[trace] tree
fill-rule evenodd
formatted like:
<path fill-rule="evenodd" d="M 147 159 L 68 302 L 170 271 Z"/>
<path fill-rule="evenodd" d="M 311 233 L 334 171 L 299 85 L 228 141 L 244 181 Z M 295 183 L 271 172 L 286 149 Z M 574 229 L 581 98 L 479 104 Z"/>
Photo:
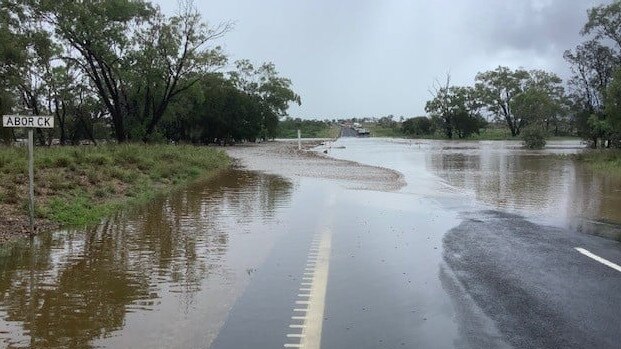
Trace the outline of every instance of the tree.
<path fill-rule="evenodd" d="M 512 70 L 506 67 L 499 67 L 494 70 L 477 74 L 476 79 L 476 88 L 478 96 L 488 112 L 492 113 L 497 120 L 502 120 L 506 123 L 514 137 L 520 134 L 521 130 L 531 121 L 533 116 L 532 112 L 525 112 L 524 102 L 532 103 L 533 98 L 544 99 L 552 104 L 560 106 L 564 102 L 565 96 L 562 81 L 556 74 L 540 70 L 528 70 L 520 69 Z M 560 107 L 557 113 L 547 113 L 546 118 L 546 128 L 551 123 L 558 125 L 560 114 Z M 514 106 L 522 106 L 521 112 L 515 113 Z M 522 95 L 530 90 L 533 94 Z"/>
<path fill-rule="evenodd" d="M 139 124 L 144 123 L 144 127 L 139 127 L 139 132 L 143 132 L 142 139 L 147 142 L 173 99 L 199 81 L 203 73 L 209 72 L 222 67 L 226 62 L 226 58 L 222 53 L 220 47 L 208 48 L 207 44 L 221 37 L 231 29 L 231 25 L 227 23 L 212 28 L 203 23 L 200 15 L 191 1 L 186 0 L 180 3 L 181 7 L 179 15 L 167 18 L 158 13 L 154 15 L 149 26 L 143 28 L 137 33 L 133 43 L 138 48 L 130 54 L 135 63 L 132 77 L 129 81 L 133 96 L 130 110 Z"/>
<path fill-rule="evenodd" d="M 90 79 L 100 99 L 105 106 L 111 119 L 117 142 L 125 142 L 128 137 L 125 127 L 126 117 L 130 112 L 128 104 L 126 79 L 124 74 L 133 66 L 127 54 L 132 48 L 133 33 L 155 15 L 156 11 L 149 3 L 139 0 L 97 1 L 57 1 L 39 0 L 27 1 L 21 0 L 24 5 L 30 7 L 26 10 L 35 15 L 34 20 L 43 21 L 52 28 L 59 41 L 66 45 L 63 58 L 76 64 Z"/>
<path fill-rule="evenodd" d="M 414 136 L 421 136 L 433 134 L 434 130 L 433 129 L 433 123 L 428 117 L 424 116 L 420 116 L 418 117 L 410 118 L 402 122 L 402 130 L 404 134 Z"/>
<path fill-rule="evenodd" d="M 106 109 L 118 142 L 135 139 L 149 140 L 172 100 L 197 82 L 201 73 L 222 65 L 225 59 L 218 47 L 210 48 L 206 45 L 230 30 L 230 25 L 225 24 L 212 28 L 203 23 L 200 16 L 189 0 L 181 1 L 179 15 L 169 17 L 163 16 L 158 8 L 143 0 L 87 1 L 17 0 L 2 0 L 14 1 L 33 23 L 43 22 L 63 48 L 62 59 L 75 65 L 89 78 L 99 99 Z"/>
<path fill-rule="evenodd" d="M 616 70 L 616 71 L 611 82 L 607 88 L 605 102 L 606 100 L 605 112 L 607 125 L 610 130 L 610 142 L 607 146 L 612 146 L 621 147 L 621 73 L 621 68 Z M 607 127 L 600 124 L 599 129 Z"/>
<path fill-rule="evenodd" d="M 513 113 L 521 120 L 523 125 L 532 125 L 543 129 L 547 129 L 546 127 L 549 123 L 551 119 L 555 118 L 561 111 L 561 106 L 558 101 L 553 98 L 548 91 L 538 87 L 531 87 L 522 93 L 516 96 L 510 103 Z"/>
<path fill-rule="evenodd" d="M 610 4 L 606 5 L 599 5 L 588 10 L 588 20 L 581 32 L 582 35 L 588 35 L 593 34 L 595 39 L 600 41 L 605 40 L 610 40 L 617 45 L 617 49 L 621 49 L 621 1 L 614 1 Z"/>
<path fill-rule="evenodd" d="M 519 135 L 521 129 L 524 125 L 524 121 L 520 117 L 515 115 L 511 108 L 512 100 L 525 89 L 530 76 L 527 71 L 522 69 L 512 70 L 506 67 L 499 67 L 494 70 L 477 74 L 475 87 L 482 102 L 485 106 L 488 112 L 492 113 L 496 119 L 505 121 L 511 132 L 514 137 Z"/>
<path fill-rule="evenodd" d="M 565 60 L 570 63 L 573 76 L 569 81 L 569 85 L 571 89 L 571 95 L 577 108 L 585 109 L 590 113 L 601 112 L 604 107 L 604 93 L 606 88 L 611 80 L 614 71 L 619 62 L 614 51 L 595 40 L 590 40 L 585 43 L 578 45 L 575 51 L 565 51 L 564 56 Z"/>
<path fill-rule="evenodd" d="M 425 110 L 431 114 L 432 118 L 448 139 L 452 139 L 455 134 L 460 138 L 465 138 L 474 133 L 479 133 L 480 128 L 484 125 L 485 121 L 480 114 L 481 104 L 474 88 L 470 87 L 464 87 L 450 86 L 450 77 L 448 77 L 445 86 L 437 88 L 433 94 L 434 98 L 426 103 Z"/>
<path fill-rule="evenodd" d="M 255 68 L 253 64 L 247 60 L 241 60 L 236 62 L 237 71 L 228 72 L 229 77 L 233 84 L 240 90 L 250 95 L 256 96 L 261 103 L 262 124 L 264 128 L 264 139 L 275 137 L 279 120 L 287 116 L 287 111 L 291 102 L 301 105 L 301 98 L 292 89 L 292 83 L 290 79 L 279 76 L 274 63 L 263 63 L 259 68 Z"/>
<path fill-rule="evenodd" d="M 615 103 L 615 71 L 619 68 L 621 61 L 621 56 L 619 52 L 621 48 L 621 2 L 617 1 L 610 4 L 597 6 L 588 11 L 588 20 L 580 33 L 584 36 L 590 36 L 589 40 L 579 46 L 573 51 L 566 51 L 564 57 L 571 65 L 573 76 L 570 82 L 572 102 L 572 109 L 576 117 L 580 135 L 585 139 L 589 139 L 593 147 L 619 145 L 618 139 L 621 132 L 616 126 L 615 118 L 617 114 Z"/>

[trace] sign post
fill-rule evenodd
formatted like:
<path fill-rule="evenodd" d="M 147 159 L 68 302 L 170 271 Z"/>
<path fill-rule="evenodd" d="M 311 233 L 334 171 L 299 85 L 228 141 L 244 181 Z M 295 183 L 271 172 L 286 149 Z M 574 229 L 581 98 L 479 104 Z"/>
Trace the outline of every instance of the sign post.
<path fill-rule="evenodd" d="M 28 128 L 28 149 L 29 157 L 28 161 L 29 183 L 29 213 L 30 233 L 34 235 L 35 215 L 34 190 L 34 128 L 54 128 L 54 116 L 33 116 L 11 115 L 5 115 L 2 117 L 3 127 L 22 128 Z"/>

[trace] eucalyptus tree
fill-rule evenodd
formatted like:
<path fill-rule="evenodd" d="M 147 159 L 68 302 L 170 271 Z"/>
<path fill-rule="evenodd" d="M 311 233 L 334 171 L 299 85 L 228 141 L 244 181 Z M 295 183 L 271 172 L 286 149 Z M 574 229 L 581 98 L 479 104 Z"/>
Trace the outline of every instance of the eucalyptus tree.
<path fill-rule="evenodd" d="M 287 116 L 287 112 L 291 103 L 301 104 L 301 97 L 293 91 L 291 79 L 279 76 L 274 63 L 264 63 L 257 68 L 248 60 L 240 60 L 235 62 L 237 70 L 228 73 L 229 78 L 238 89 L 250 95 L 256 96 L 263 106 L 260 108 L 264 138 L 272 138 L 276 135 L 279 120 Z"/>
<path fill-rule="evenodd" d="M 498 120 L 502 120 L 506 123 L 514 137 L 520 134 L 521 129 L 524 125 L 525 121 L 520 116 L 515 114 L 512 110 L 512 102 L 515 97 L 524 91 L 531 75 L 525 69 L 519 69 L 513 70 L 507 67 L 500 66 L 492 71 L 482 72 L 477 74 L 475 79 L 476 83 L 475 87 L 480 98 L 486 109 Z"/>
<path fill-rule="evenodd" d="M 15 0 L 20 2 L 32 15 L 32 20 L 44 22 L 52 30 L 55 37 L 64 47 L 62 58 L 80 68 L 89 78 L 102 103 L 107 109 L 117 141 L 122 142 L 127 140 L 127 133 L 125 129 L 125 119 L 129 112 L 127 101 L 126 73 L 131 67 L 131 63 L 127 58 L 128 52 L 132 50 L 132 34 L 141 26 L 146 24 L 157 11 L 148 2 L 137 0 L 101 1 L 94 0 L 72 1 L 37 0 Z"/>
<path fill-rule="evenodd" d="M 226 62 L 226 57 L 219 46 L 209 47 L 210 43 L 221 37 L 231 29 L 231 24 L 224 23 L 212 28 L 202 21 L 201 17 L 190 1 L 181 2 L 180 14 L 168 18 L 158 13 L 150 20 L 150 25 L 137 32 L 134 42 L 137 49 L 132 52 L 131 57 L 136 67 L 131 70 L 133 77 L 130 81 L 134 103 L 131 108 L 135 120 L 145 122 L 143 140 L 148 141 L 172 100 L 198 82 L 205 74 L 223 67 Z"/>
<path fill-rule="evenodd" d="M 606 93 L 606 102 L 605 111 L 611 131 L 611 135 L 609 135 L 610 142 L 607 146 L 614 146 L 618 148 L 621 147 L 621 67 L 614 73 L 612 81 L 607 88 Z"/>
<path fill-rule="evenodd" d="M 443 132 L 446 137 L 452 139 L 455 135 L 459 138 L 465 138 L 474 133 L 479 133 L 479 129 L 484 126 L 485 121 L 480 112 L 482 104 L 475 89 L 471 87 L 450 86 L 450 77 L 447 77 L 446 85 L 440 87 L 436 87 L 433 93 L 433 98 L 426 103 L 425 110 L 431 115 L 432 119 Z"/>
<path fill-rule="evenodd" d="M 6 88 L 18 96 L 17 100 L 13 108 L 20 112 L 27 112 L 36 115 L 51 113 L 51 86 L 54 76 L 52 71 L 55 64 L 63 64 L 55 61 L 62 49 L 60 45 L 54 41 L 43 24 L 32 19 L 33 15 L 31 9 L 16 0 L 1 0 L 0 5 L 3 14 L 0 18 L 3 33 L 0 37 L 8 42 L 3 44 L 3 59 L 0 65 Z M 50 143 L 54 131 L 43 131 L 37 128 L 36 135 L 41 144 Z"/>
<path fill-rule="evenodd" d="M 561 106 L 565 100 L 565 94 L 562 79 L 555 74 L 541 70 L 512 69 L 500 66 L 494 70 L 477 74 L 475 87 L 480 100 L 487 112 L 491 113 L 497 120 L 501 120 L 506 123 L 514 137 L 520 134 L 521 130 L 530 123 L 537 121 L 536 119 L 546 120 L 558 124 L 558 120 L 561 116 Z M 553 114 L 550 108 L 545 115 L 539 112 L 535 114 L 534 106 L 526 105 L 534 102 L 536 98 L 543 99 L 558 107 Z M 513 110 L 517 107 L 519 111 Z"/>
<path fill-rule="evenodd" d="M 173 99 L 199 80 L 191 77 L 214 66 L 221 66 L 224 58 L 218 48 L 208 48 L 207 44 L 223 35 L 231 27 L 226 24 L 212 28 L 206 25 L 190 1 L 181 1 L 179 15 L 167 17 L 149 2 L 141 0 L 93 0 L 71 1 L 39 0 L 3 0 L 15 2 L 29 14 L 33 21 L 45 23 L 53 32 L 55 40 L 63 45 L 62 59 L 76 65 L 89 79 L 99 99 L 106 109 L 118 142 L 137 139 L 148 140 Z"/>
<path fill-rule="evenodd" d="M 565 60 L 569 63 L 573 75 L 569 81 L 570 93 L 577 107 L 583 109 L 589 114 L 602 112 L 604 107 L 604 93 L 611 80 L 615 69 L 619 64 L 619 59 L 615 51 L 611 48 L 603 45 L 597 40 L 590 40 L 577 46 L 573 51 L 569 50 L 565 51 L 564 56 Z"/>
<path fill-rule="evenodd" d="M 607 104 L 614 103 L 615 87 L 610 85 L 615 83 L 615 72 L 621 65 L 621 2 L 615 1 L 609 4 L 595 6 L 588 11 L 588 19 L 581 31 L 582 36 L 587 37 L 587 41 L 579 45 L 572 51 L 565 51 L 564 58 L 570 63 L 573 75 L 570 81 L 571 94 L 573 101 L 573 109 L 576 115 L 580 133 L 585 138 L 591 140 L 592 146 L 597 147 L 599 143 L 604 146 L 621 145 L 615 139 L 621 138 L 621 126 L 614 122 L 616 108 Z"/>

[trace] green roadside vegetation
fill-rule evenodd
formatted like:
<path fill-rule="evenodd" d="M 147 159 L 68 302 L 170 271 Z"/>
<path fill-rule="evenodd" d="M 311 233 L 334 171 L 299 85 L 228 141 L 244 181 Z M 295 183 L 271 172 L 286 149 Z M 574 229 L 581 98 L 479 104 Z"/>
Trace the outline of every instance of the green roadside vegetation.
<path fill-rule="evenodd" d="M 279 122 L 277 131 L 276 138 L 297 138 L 297 130 L 300 129 L 302 138 L 327 138 L 331 139 L 339 137 L 340 132 L 340 126 L 337 124 L 329 121 L 313 120 L 303 120 L 299 118 L 295 119 L 288 117 L 286 119 Z"/>
<path fill-rule="evenodd" d="M 599 149 L 597 150 L 593 149 L 579 154 L 571 155 L 576 160 L 587 164 L 596 171 L 607 174 L 610 174 L 616 176 L 621 176 L 621 150 L 617 149 Z"/>
<path fill-rule="evenodd" d="M 362 126 L 367 129 L 370 133 L 370 137 L 377 137 L 398 138 L 403 138 L 407 136 L 400 127 L 392 127 L 384 125 L 377 123 L 363 123 Z"/>
<path fill-rule="evenodd" d="M 82 226 L 98 222 L 104 217 L 122 208 L 134 207 L 195 180 L 206 178 L 229 166 L 229 159 L 224 152 L 215 148 L 183 145 L 158 145 L 124 144 L 83 147 L 61 147 L 39 148 L 35 149 L 35 179 L 36 213 L 38 218 L 61 226 Z M 22 147 L 0 147 L 0 207 L 6 212 L 12 212 L 25 216 L 27 212 L 27 150 Z"/>

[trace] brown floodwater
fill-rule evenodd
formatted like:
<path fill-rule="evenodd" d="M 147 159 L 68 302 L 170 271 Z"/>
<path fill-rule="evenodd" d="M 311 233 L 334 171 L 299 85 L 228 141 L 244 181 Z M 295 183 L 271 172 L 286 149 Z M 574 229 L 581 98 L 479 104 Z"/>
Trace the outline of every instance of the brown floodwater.
<path fill-rule="evenodd" d="M 373 168 L 306 155 L 304 159 L 287 149 L 270 157 L 255 149 L 231 149 L 250 167 L 282 176 L 242 170 L 231 170 L 208 182 L 196 184 L 132 212 L 121 213 L 88 230 L 60 231 L 0 247 L 0 348 L 97 348 L 210 347 L 230 348 L 227 343 L 252 343 L 242 336 L 272 337 L 269 347 L 282 346 L 291 305 L 313 231 L 331 211 L 336 218 L 330 227 L 334 232 L 334 246 L 326 309 L 330 324 L 324 330 L 326 343 L 338 343 L 331 347 L 376 347 L 369 339 L 382 339 L 387 346 L 448 347 L 459 337 L 454 310 L 439 278 L 444 234 L 460 222 L 460 213 L 491 208 L 518 213 L 530 218 L 601 235 L 613 236 L 621 223 L 621 178 L 595 172 L 583 165 L 557 155 L 584 151 L 580 142 L 552 142 L 545 151 L 523 151 L 517 142 L 450 142 L 367 139 L 341 139 L 327 151 L 332 156 L 378 167 Z M 328 197 L 336 203 L 331 209 L 322 206 Z"/>
<path fill-rule="evenodd" d="M 269 251 L 273 237 L 279 230 L 270 228 L 279 223 L 274 213 L 288 202 L 293 188 L 290 182 L 280 177 L 241 171 L 230 171 L 207 183 L 200 183 L 169 197 L 162 198 L 135 212 L 120 214 L 87 231 L 62 231 L 1 247 L 0 254 L 0 346 L 8 348 L 69 348 L 110 347 L 119 348 L 192 347 L 196 342 L 206 346 L 213 340 L 232 304 L 248 282 L 254 270 Z"/>
<path fill-rule="evenodd" d="M 403 173 L 409 185 L 404 191 L 444 200 L 450 205 L 473 206 L 484 206 L 518 213 L 553 224 L 606 236 L 619 236 L 621 220 L 621 177 L 596 171 L 584 164 L 559 155 L 579 153 L 585 150 L 585 145 L 578 141 L 550 141 L 545 150 L 535 151 L 522 149 L 520 142 L 512 141 L 449 142 L 443 141 L 419 140 L 340 139 L 337 144 L 346 149 L 329 149 L 330 154 L 338 158 L 354 160 L 362 163 L 394 169 Z"/>

